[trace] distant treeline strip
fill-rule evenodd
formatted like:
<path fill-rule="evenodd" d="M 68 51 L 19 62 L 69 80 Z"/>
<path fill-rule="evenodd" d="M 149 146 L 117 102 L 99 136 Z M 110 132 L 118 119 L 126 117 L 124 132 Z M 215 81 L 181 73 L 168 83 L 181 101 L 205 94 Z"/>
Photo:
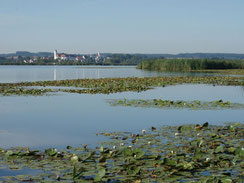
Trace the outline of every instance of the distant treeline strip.
<path fill-rule="evenodd" d="M 244 69 L 244 60 L 234 60 L 214 59 L 147 59 L 149 60 L 145 60 L 138 65 L 137 67 L 138 69 L 142 69 L 160 71 L 182 71 L 201 70 L 222 69 Z"/>

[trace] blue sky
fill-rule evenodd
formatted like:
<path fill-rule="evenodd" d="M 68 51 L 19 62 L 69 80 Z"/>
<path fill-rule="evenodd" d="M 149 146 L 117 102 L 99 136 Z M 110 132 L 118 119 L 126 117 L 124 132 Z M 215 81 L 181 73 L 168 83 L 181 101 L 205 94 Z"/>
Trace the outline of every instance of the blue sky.
<path fill-rule="evenodd" d="M 97 52 L 130 53 L 172 53 L 201 52 L 244 53 L 244 0 L 0 0 L 0 53 L 7 53 L 22 50 L 37 52 L 40 51 L 52 51 L 57 48 L 59 52 L 77 53 L 93 53 Z"/>

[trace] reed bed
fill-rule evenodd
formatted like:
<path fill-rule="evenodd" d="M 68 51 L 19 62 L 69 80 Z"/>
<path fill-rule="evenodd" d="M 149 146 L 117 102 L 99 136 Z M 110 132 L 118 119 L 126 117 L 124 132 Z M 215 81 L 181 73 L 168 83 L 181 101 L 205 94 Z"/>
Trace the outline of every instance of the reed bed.
<path fill-rule="evenodd" d="M 232 69 L 244 69 L 244 60 L 230 60 L 210 59 L 150 59 L 142 62 L 137 66 L 138 69 L 142 69 L 160 71 L 188 71 L 201 70 L 205 70 Z"/>

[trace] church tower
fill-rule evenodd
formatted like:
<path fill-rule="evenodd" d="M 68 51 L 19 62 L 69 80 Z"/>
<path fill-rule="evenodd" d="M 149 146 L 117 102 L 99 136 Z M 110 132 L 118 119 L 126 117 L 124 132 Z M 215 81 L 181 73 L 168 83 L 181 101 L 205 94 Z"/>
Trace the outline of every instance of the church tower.
<path fill-rule="evenodd" d="M 57 50 L 55 50 L 54 53 L 54 59 L 55 61 L 58 57 L 57 56 Z"/>

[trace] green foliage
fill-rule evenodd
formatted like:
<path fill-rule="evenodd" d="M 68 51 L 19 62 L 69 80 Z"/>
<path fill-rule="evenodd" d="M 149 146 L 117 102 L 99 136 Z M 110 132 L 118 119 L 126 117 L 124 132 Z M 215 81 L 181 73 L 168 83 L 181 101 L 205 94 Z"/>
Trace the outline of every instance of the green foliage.
<path fill-rule="evenodd" d="M 187 83 L 196 84 L 204 84 L 223 85 L 227 85 L 238 86 L 244 85 L 244 77 L 217 76 L 195 77 L 191 77 L 152 77 L 138 78 L 134 77 L 120 78 L 112 78 L 90 79 L 79 79 L 71 80 L 49 81 L 32 82 L 12 83 L 0 83 L 0 95 L 42 95 L 49 92 L 56 92 L 81 93 L 87 93 L 94 94 L 101 93 L 105 94 L 122 92 L 129 91 L 134 91 L 139 92 L 151 89 L 154 87 L 164 86 L 170 85 Z M 68 87 L 67 89 L 60 88 L 54 89 L 48 88 L 48 86 L 62 87 Z M 29 86 L 37 86 L 41 88 L 32 88 Z M 76 87 L 73 89 L 68 88 L 69 87 Z M 83 87 L 85 89 L 79 89 Z"/>
<path fill-rule="evenodd" d="M 216 110 L 225 109 L 244 109 L 244 104 L 238 103 L 232 103 L 229 101 L 224 102 L 223 100 L 212 101 L 206 102 L 196 100 L 194 101 L 181 101 L 179 100 L 175 101 L 169 100 L 155 99 L 151 100 L 137 99 L 125 99 L 125 97 L 122 101 L 122 99 L 115 99 L 107 100 L 110 105 L 115 106 L 121 106 L 142 107 L 151 107 L 165 109 L 171 109 L 176 108 L 181 109 L 200 110 L 204 110 L 208 109 L 208 110 L 212 109 Z M 231 124 L 229 127 L 228 125 L 228 129 L 231 130 L 234 128 Z M 207 122 L 202 126 L 204 127 L 208 127 L 208 123 Z"/>
<path fill-rule="evenodd" d="M 46 149 L 45 152 L 47 155 L 52 156 L 56 156 L 57 154 L 57 150 L 53 148 L 49 148 L 51 149 Z"/>
<path fill-rule="evenodd" d="M 244 60 L 232 60 L 212 59 L 149 59 L 140 63 L 137 67 L 138 69 L 142 69 L 160 71 L 186 71 L 202 70 L 223 69 L 244 69 Z"/>
<path fill-rule="evenodd" d="M 8 149 L 0 149 L 0 161 L 2 169 L 9 169 L 20 170 L 25 168 L 42 170 L 42 173 L 32 174 L 28 170 L 29 175 L 5 176 L 0 179 L 5 182 L 86 182 L 162 182 L 190 182 L 209 183 L 214 182 L 218 183 L 227 182 L 241 182 L 243 178 L 243 155 L 244 157 L 243 143 L 244 125 L 240 123 L 237 125 L 233 124 L 230 131 L 228 126 L 213 126 L 206 123 L 199 125 L 166 126 L 159 128 L 155 128 L 148 130 L 146 134 L 132 134 L 127 132 L 101 133 L 96 135 L 103 135 L 110 138 L 108 142 L 103 142 L 100 148 L 85 149 L 82 147 L 73 148 L 69 146 L 67 150 L 59 151 L 52 148 L 45 151 L 37 151 L 19 147 Z M 181 134 L 178 136 L 174 135 L 176 131 Z M 125 146 L 119 146 L 122 141 Z M 75 164 L 71 159 L 75 159 Z"/>
<path fill-rule="evenodd" d="M 103 178 L 106 174 L 106 170 L 103 168 L 101 168 L 96 175 L 95 179 L 93 180 L 97 182 L 98 181 L 102 181 Z"/>
<path fill-rule="evenodd" d="M 111 54 L 104 62 L 103 64 L 106 65 L 135 65 L 139 64 L 142 60 L 146 58 L 146 56 L 144 55 L 125 54 Z"/>
<path fill-rule="evenodd" d="M 0 57 L 0 65 L 55 65 L 105 65 L 136 65 L 140 63 L 143 59 L 147 58 L 147 55 L 139 54 L 104 54 L 104 56 L 100 57 L 99 60 L 95 60 L 95 55 L 90 56 L 86 56 L 85 60 L 80 61 L 68 60 L 54 60 L 52 56 L 47 57 L 45 58 L 41 57 L 37 57 L 33 62 L 29 63 L 25 63 L 24 60 L 28 60 L 32 59 L 33 61 L 34 57 L 32 56 L 19 56 L 17 60 L 16 60 L 11 57 Z"/>

